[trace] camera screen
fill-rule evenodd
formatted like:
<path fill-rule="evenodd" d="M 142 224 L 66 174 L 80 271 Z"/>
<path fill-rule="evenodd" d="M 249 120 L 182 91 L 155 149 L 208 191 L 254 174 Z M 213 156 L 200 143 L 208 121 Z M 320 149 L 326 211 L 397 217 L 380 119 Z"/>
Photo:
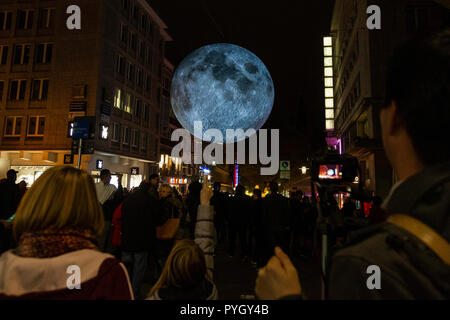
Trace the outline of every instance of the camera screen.
<path fill-rule="evenodd" d="M 338 180 L 342 179 L 342 169 L 343 165 L 339 164 L 327 164 L 323 165 L 320 165 L 319 170 L 319 179 L 328 180 Z"/>

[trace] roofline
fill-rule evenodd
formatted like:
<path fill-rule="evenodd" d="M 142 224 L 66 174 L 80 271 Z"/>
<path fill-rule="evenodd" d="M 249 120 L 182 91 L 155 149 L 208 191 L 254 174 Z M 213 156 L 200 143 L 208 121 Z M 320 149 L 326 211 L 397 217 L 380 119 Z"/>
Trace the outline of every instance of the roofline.
<path fill-rule="evenodd" d="M 173 39 L 168 33 L 166 30 L 168 28 L 164 21 L 162 20 L 154 10 L 148 3 L 147 1 L 143 0 L 138 0 L 138 2 L 150 15 L 157 24 L 159 26 L 161 35 L 165 41 L 173 41 Z"/>

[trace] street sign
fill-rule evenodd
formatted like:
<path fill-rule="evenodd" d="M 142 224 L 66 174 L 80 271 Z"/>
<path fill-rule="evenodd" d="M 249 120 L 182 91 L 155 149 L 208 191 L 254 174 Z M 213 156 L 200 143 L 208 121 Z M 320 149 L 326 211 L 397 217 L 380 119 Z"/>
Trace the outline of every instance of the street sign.
<path fill-rule="evenodd" d="M 64 157 L 64 164 L 73 164 L 74 159 L 73 154 L 65 154 Z"/>
<path fill-rule="evenodd" d="M 290 161 L 281 161 L 280 164 L 280 170 L 283 171 L 290 171 Z"/>
<path fill-rule="evenodd" d="M 284 180 L 283 179 L 289 180 L 290 178 L 290 171 L 280 171 L 280 179 Z"/>
<path fill-rule="evenodd" d="M 96 117 L 92 116 L 85 116 L 83 117 L 78 117 L 74 118 L 73 123 L 74 121 L 74 133 L 73 138 L 76 139 L 95 139 Z M 75 132 L 77 127 L 78 126 L 81 137 L 79 136 L 75 136 Z M 86 126 L 88 129 L 88 135 L 86 138 Z M 77 123 L 81 123 L 79 124 L 77 126 Z"/>
<path fill-rule="evenodd" d="M 73 131 L 72 138 L 75 139 L 87 139 L 89 138 L 90 124 L 88 121 L 79 121 L 73 123 Z"/>
<path fill-rule="evenodd" d="M 94 141 L 84 140 L 82 143 L 82 148 L 81 153 L 84 154 L 94 154 Z M 71 148 L 72 154 L 77 154 L 78 152 L 79 140 L 74 140 L 73 139 Z"/>

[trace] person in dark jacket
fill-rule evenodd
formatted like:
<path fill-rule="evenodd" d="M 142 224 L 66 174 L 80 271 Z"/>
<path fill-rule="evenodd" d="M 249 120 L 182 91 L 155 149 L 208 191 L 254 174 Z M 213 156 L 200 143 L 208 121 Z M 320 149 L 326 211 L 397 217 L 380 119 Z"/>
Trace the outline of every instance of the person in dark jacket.
<path fill-rule="evenodd" d="M 450 246 L 450 148 L 445 147 L 448 143 L 448 121 L 450 114 L 450 28 L 442 32 L 427 37 L 413 39 L 396 51 L 388 69 L 386 105 L 380 111 L 382 137 L 386 154 L 399 180 L 392 188 L 383 206 L 389 216 L 387 223 L 372 226 L 355 233 L 347 247 L 339 251 L 332 259 L 329 275 L 328 299 L 450 299 Z M 260 273 L 256 282 L 256 294 L 262 299 L 273 299 L 302 294 L 297 272 L 286 255 L 277 247 L 276 254 Z M 411 225 L 419 226 L 417 230 L 409 229 Z M 408 223 L 399 223 L 399 217 Z M 440 246 L 431 245 L 439 240 Z"/>
<path fill-rule="evenodd" d="M 214 222 L 215 227 L 217 233 L 218 243 L 222 243 L 226 237 L 226 208 L 227 204 L 226 203 L 227 197 L 220 191 L 221 187 L 221 183 L 216 181 L 213 185 L 213 196 L 211 199 L 211 204 L 214 208 L 215 213 Z"/>
<path fill-rule="evenodd" d="M 145 181 L 140 184 L 139 188 L 126 199 L 122 206 L 122 235 L 121 240 L 122 260 L 126 265 L 131 276 L 133 291 L 136 297 L 139 297 L 140 287 L 147 269 L 149 252 L 153 250 L 156 242 L 156 226 L 162 225 L 158 200 L 151 195 L 152 190 L 150 182 Z"/>
<path fill-rule="evenodd" d="M 264 259 L 265 263 L 268 261 L 274 250 L 275 246 L 282 246 L 287 252 L 289 249 L 290 221 L 290 208 L 288 199 L 278 193 L 278 184 L 275 182 L 270 182 L 269 187 L 270 192 L 263 200 L 263 210 L 262 221 L 264 232 L 266 235 L 265 240 Z"/>
<path fill-rule="evenodd" d="M 15 182 L 17 178 L 17 171 L 11 169 L 7 171 L 7 178 L 0 182 L 0 220 L 8 220 L 16 211 L 19 204 L 21 198 L 20 195 L 20 191 L 19 187 Z"/>
<path fill-rule="evenodd" d="M 236 243 L 237 238 L 239 238 L 241 258 L 246 259 L 249 254 L 249 247 L 247 234 L 248 230 L 249 220 L 252 213 L 251 210 L 251 198 L 245 195 L 245 187 L 239 184 L 236 188 L 235 195 L 228 201 L 229 233 L 229 244 L 228 253 L 231 258 L 235 255 Z"/>
<path fill-rule="evenodd" d="M 186 201 L 187 211 L 188 209 L 189 221 L 189 227 L 192 239 L 194 239 L 195 235 L 194 236 L 196 222 L 197 218 L 197 213 L 198 207 L 200 204 L 200 193 L 202 188 L 202 184 L 197 181 L 193 181 L 189 186 L 188 189 L 188 193 Z"/>

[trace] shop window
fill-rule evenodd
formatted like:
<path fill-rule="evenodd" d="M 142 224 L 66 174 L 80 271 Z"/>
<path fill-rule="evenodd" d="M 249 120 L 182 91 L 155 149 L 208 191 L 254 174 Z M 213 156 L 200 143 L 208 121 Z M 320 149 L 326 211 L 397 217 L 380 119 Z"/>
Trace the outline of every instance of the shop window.
<path fill-rule="evenodd" d="M 43 116 L 30 116 L 29 119 L 27 134 L 27 136 L 31 137 L 36 136 L 42 136 L 44 135 L 45 125 L 45 117 Z"/>
<path fill-rule="evenodd" d="M 21 133 L 22 117 L 19 117 L 13 116 L 11 117 L 6 117 L 5 128 L 4 136 L 7 137 L 19 137 Z"/>

